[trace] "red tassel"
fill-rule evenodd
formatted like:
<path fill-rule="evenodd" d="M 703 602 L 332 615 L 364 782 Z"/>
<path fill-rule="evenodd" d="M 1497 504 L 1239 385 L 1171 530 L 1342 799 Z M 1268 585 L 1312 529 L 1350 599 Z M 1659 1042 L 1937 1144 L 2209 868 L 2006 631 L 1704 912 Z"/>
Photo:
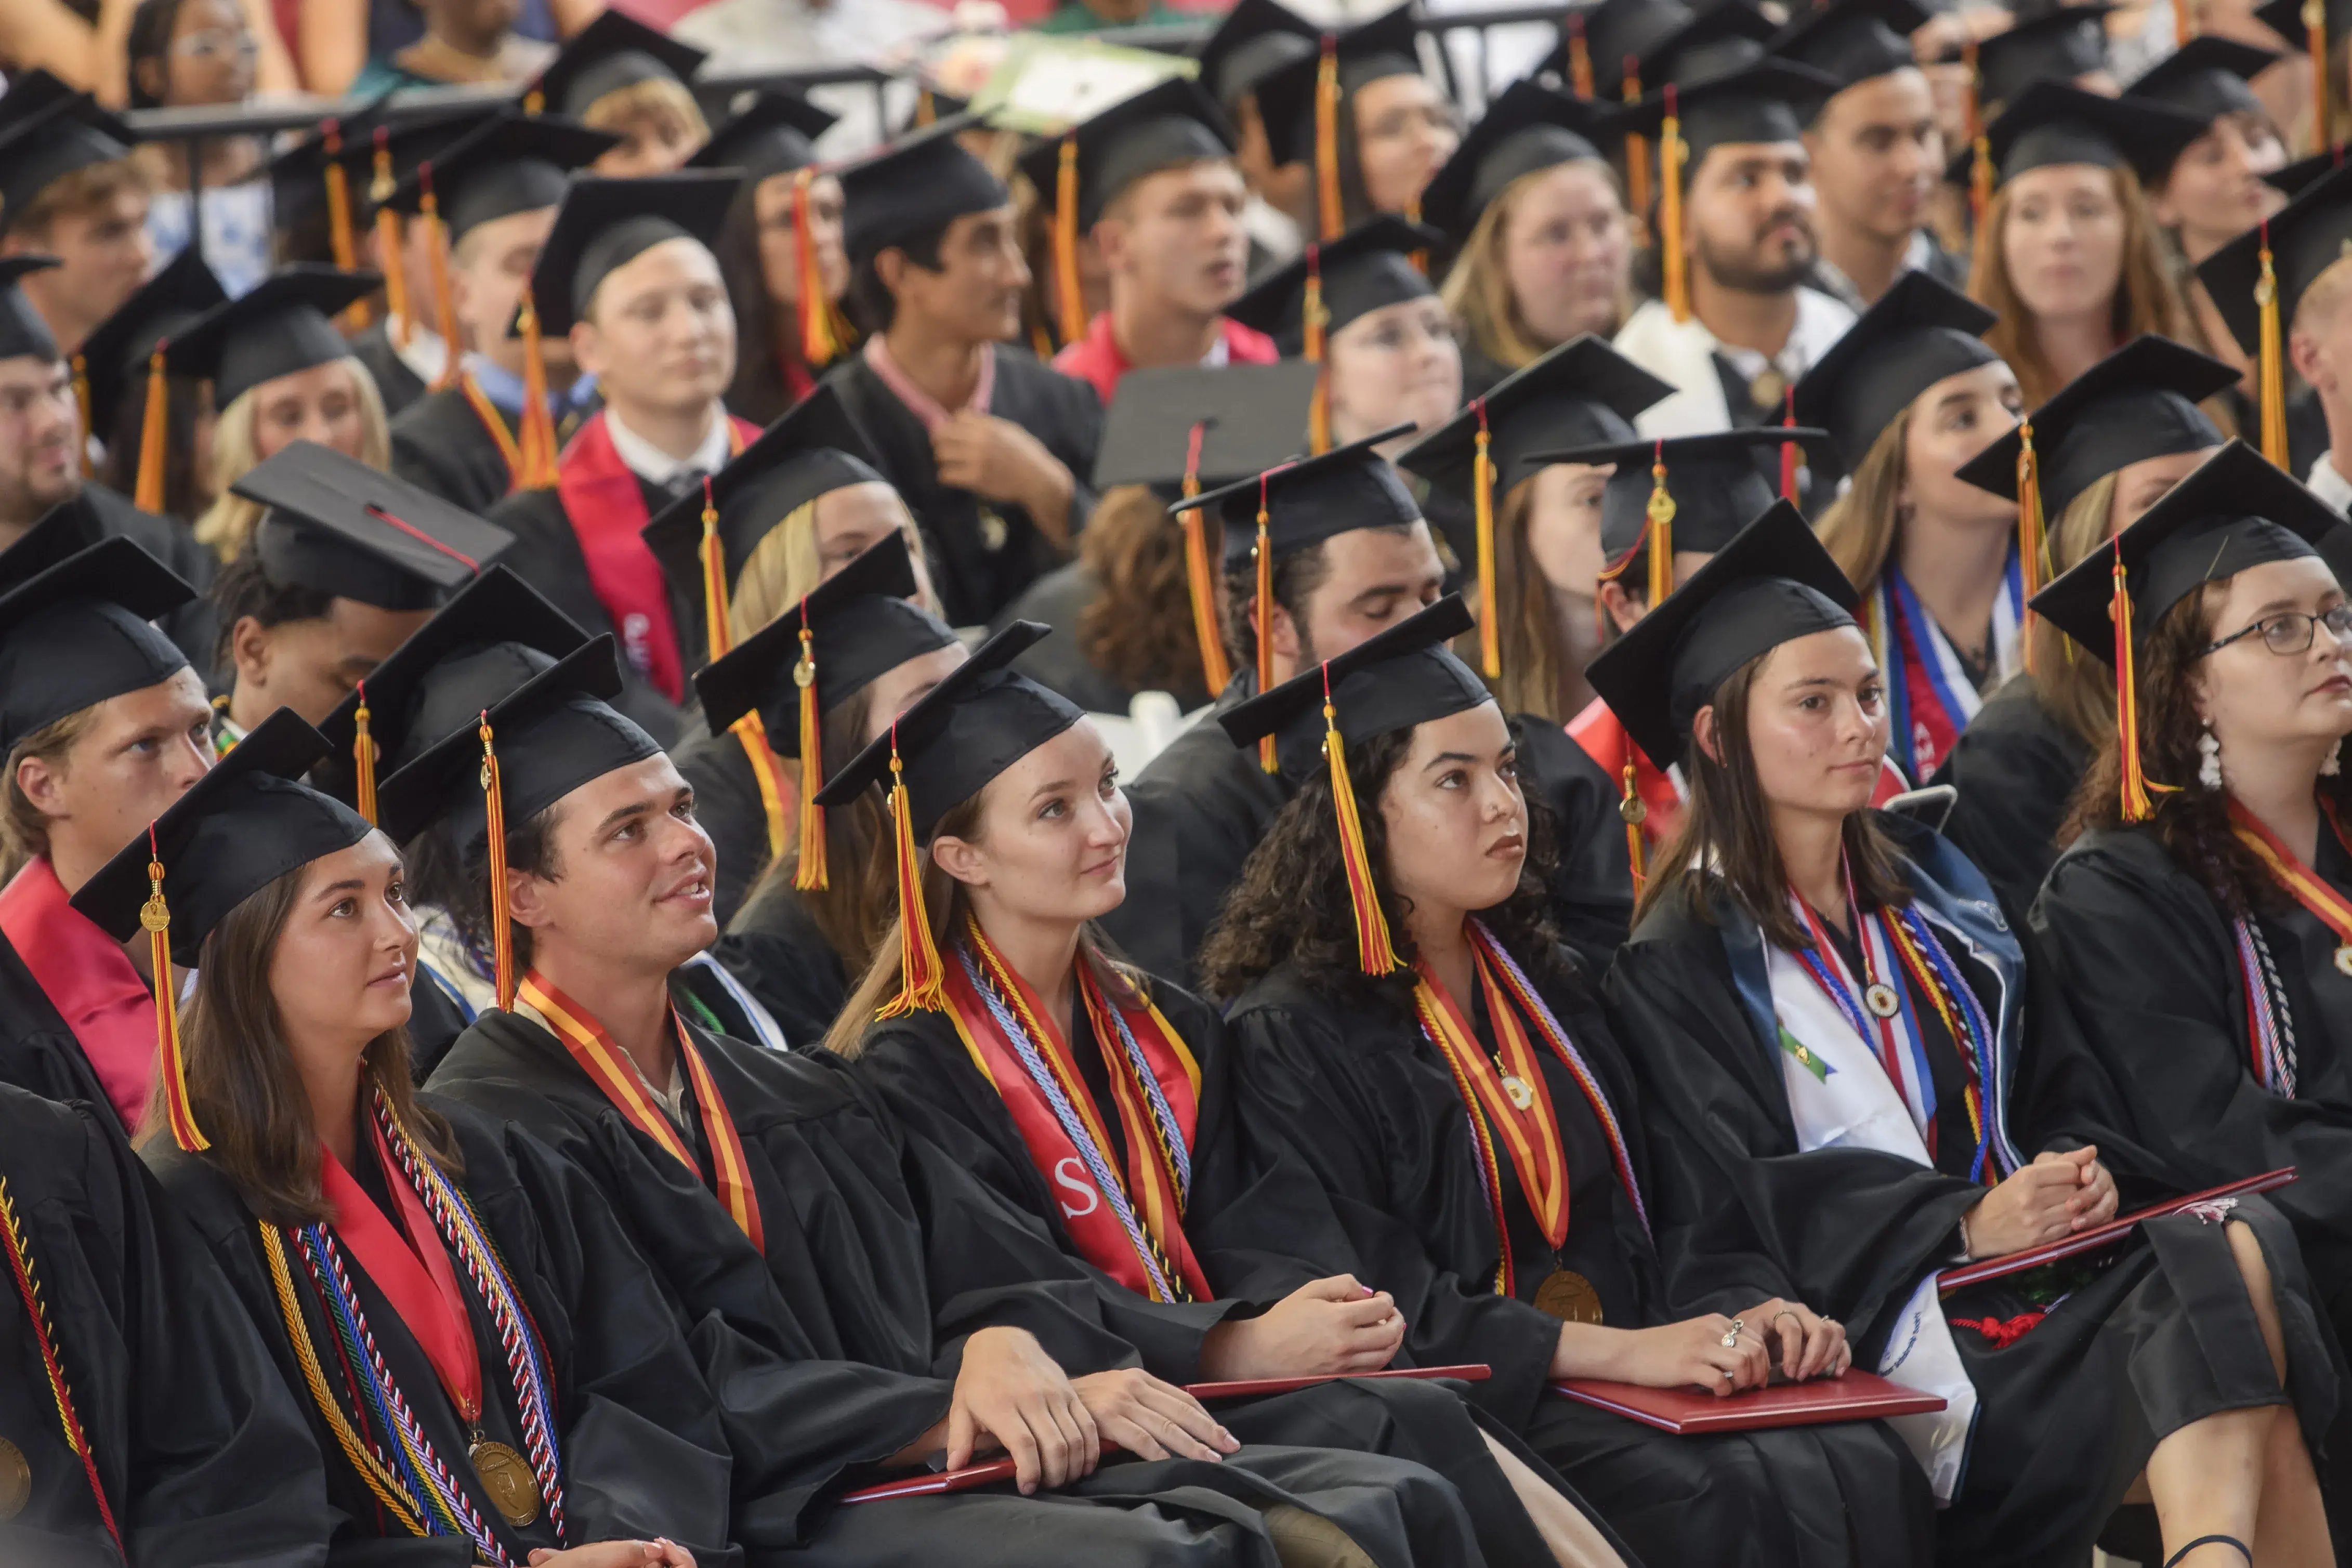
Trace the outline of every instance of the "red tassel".
<path fill-rule="evenodd" d="M 1990 1317 L 1976 1320 L 1951 1320 L 1951 1326 L 1973 1330 L 1983 1335 L 1996 1350 L 2008 1348 L 2044 1320 L 2048 1313 L 2039 1310 L 2032 1310 L 2004 1321 Z"/>
<path fill-rule="evenodd" d="M 1798 487 L 1801 451 L 1798 443 L 1784 440 L 1780 448 L 1780 492 L 1781 498 L 1794 504 L 1798 499 Z M 1783 428 L 1794 428 L 1797 423 L 1794 402 L 1794 384 L 1785 391 Z"/>

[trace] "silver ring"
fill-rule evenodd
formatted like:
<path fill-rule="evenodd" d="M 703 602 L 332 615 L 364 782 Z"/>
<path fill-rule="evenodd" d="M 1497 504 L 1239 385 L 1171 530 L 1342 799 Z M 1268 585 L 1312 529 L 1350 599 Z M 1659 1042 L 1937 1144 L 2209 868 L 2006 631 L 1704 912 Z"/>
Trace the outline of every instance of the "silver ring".
<path fill-rule="evenodd" d="M 1744 1328 L 1744 1320 L 1735 1318 L 1728 1328 L 1720 1338 L 1719 1344 L 1726 1348 L 1736 1347 L 1740 1334 Z"/>
<path fill-rule="evenodd" d="M 1727 1369 L 1723 1369 L 1720 1373 L 1721 1377 L 1726 1381 L 1731 1381 L 1735 1378 L 1733 1372 Z"/>

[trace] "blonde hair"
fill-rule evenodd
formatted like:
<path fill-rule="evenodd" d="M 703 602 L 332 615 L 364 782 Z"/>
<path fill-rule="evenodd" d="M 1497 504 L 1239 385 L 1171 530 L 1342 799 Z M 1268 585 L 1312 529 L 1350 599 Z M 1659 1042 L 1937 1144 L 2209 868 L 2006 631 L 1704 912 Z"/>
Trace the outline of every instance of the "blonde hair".
<path fill-rule="evenodd" d="M 1900 524 L 1897 500 L 1906 479 L 1906 451 L 1912 406 L 1906 405 L 1877 436 L 1854 471 L 1849 487 L 1822 513 L 1815 527 L 1822 542 L 1858 591 L 1866 595 L 1874 588 L 1895 547 Z"/>
<path fill-rule="evenodd" d="M 264 509 L 259 504 L 232 494 L 230 486 L 262 462 L 255 434 L 259 394 L 268 382 L 241 393 L 218 415 L 214 431 L 209 474 L 216 497 L 194 524 L 194 536 L 226 564 L 243 552 Z M 366 367 L 355 358 L 338 360 L 350 371 L 362 419 L 361 461 L 378 471 L 389 471 L 388 416 L 380 392 Z"/>
<path fill-rule="evenodd" d="M 1496 515 L 1496 616 L 1501 676 L 1488 683 L 1505 713 L 1534 715 L 1561 724 L 1577 716 L 1563 710 L 1562 692 L 1580 677 L 1575 651 L 1561 630 L 1550 587 L 1534 559 L 1529 524 L 1536 490 L 1533 475 L 1503 496 Z M 1475 632 L 1465 637 L 1465 645 L 1475 643 Z M 1482 604 L 1479 611 L 1482 619 L 1490 612 Z"/>
<path fill-rule="evenodd" d="M 630 127 L 643 120 L 666 117 L 681 123 L 694 141 L 706 141 L 710 138 L 708 121 L 692 93 L 681 82 L 666 76 L 646 78 L 610 91 L 593 101 L 580 116 L 581 122 L 592 129 L 625 136 Z"/>
<path fill-rule="evenodd" d="M 728 619 L 730 642 L 738 643 L 759 632 L 824 580 L 815 524 L 816 508 L 824 495 L 793 508 L 766 531 L 738 573 L 730 591 Z M 909 549 L 918 561 L 928 561 L 920 531 L 911 527 L 911 513 L 907 514 Z M 918 602 L 933 615 L 940 612 L 934 593 L 925 593 Z"/>
<path fill-rule="evenodd" d="M 0 786 L 0 885 L 11 879 L 26 864 L 49 852 L 48 819 L 24 792 L 17 779 L 22 762 L 34 758 L 61 768 L 63 757 L 91 729 L 100 705 L 92 705 L 51 721 L 21 740 L 7 755 L 5 786 Z"/>
<path fill-rule="evenodd" d="M 2121 271 L 2110 306 L 2110 336 L 2118 345 L 2146 332 L 2181 340 L 2189 332 L 2186 309 L 2165 260 L 2159 229 L 2150 212 L 2140 183 L 2131 168 L 2121 165 L 2108 171 L 2112 189 L 2125 218 Z M 2042 353 L 2034 330 L 2032 313 L 2021 298 L 2007 271 L 2002 242 L 2014 191 L 2013 182 L 1997 190 L 1984 223 L 1986 231 L 1969 289 L 1970 297 L 1995 312 L 1998 319 L 1982 338 L 2015 371 L 2026 408 L 2038 408 L 2060 389 L 2060 382 Z"/>
<path fill-rule="evenodd" d="M 1440 299 L 1473 350 L 1508 370 L 1523 369 L 1554 346 L 1539 340 L 1528 326 L 1509 282 L 1503 257 L 1507 224 L 1519 196 L 1540 178 L 1564 165 L 1555 164 L 1518 176 L 1484 210 L 1440 288 Z M 1608 182 L 1622 208 L 1625 194 L 1614 169 L 1601 160 L 1573 159 L 1564 162 L 1597 170 Z M 1617 313 L 1621 322 L 1627 313 L 1628 300 L 1621 296 Z"/>
<path fill-rule="evenodd" d="M 2063 726 L 2094 747 L 2105 746 L 2114 736 L 2116 724 L 2116 700 L 2113 672 L 2105 663 L 2078 646 L 2047 617 L 2032 617 L 2028 632 L 2030 676 L 2042 703 Z M 2047 536 L 2053 576 L 2078 564 L 2106 541 L 2121 470 L 2103 475 L 2069 503 Z"/>

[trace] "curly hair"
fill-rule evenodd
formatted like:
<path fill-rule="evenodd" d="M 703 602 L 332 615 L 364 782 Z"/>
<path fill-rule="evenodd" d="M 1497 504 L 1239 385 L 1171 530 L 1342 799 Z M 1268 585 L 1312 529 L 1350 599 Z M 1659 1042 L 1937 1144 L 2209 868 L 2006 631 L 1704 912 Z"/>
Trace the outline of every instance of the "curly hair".
<path fill-rule="evenodd" d="M 1360 803 L 1363 841 L 1380 903 L 1402 967 L 1386 977 L 1367 977 L 1361 970 L 1328 771 L 1318 769 L 1276 816 L 1245 862 L 1198 957 L 1203 988 L 1212 997 L 1228 1003 L 1265 975 L 1287 960 L 1310 988 L 1342 1007 L 1385 1002 L 1412 1014 L 1415 952 L 1406 920 L 1411 904 L 1394 890 L 1388 875 L 1386 822 L 1377 802 L 1412 749 L 1412 727 L 1375 737 L 1348 749 L 1349 777 Z M 1478 915 L 1504 946 L 1535 973 L 1551 969 L 1557 939 L 1548 886 L 1554 864 L 1555 827 L 1542 801 L 1527 798 L 1528 849 L 1517 886 L 1506 901 Z M 1521 727 L 1512 720 L 1515 743 Z"/>
<path fill-rule="evenodd" d="M 1184 533 L 1150 486 L 1118 486 L 1103 496 L 1079 538 L 1078 559 L 1101 586 L 1099 595 L 1082 611 L 1076 631 L 1079 647 L 1091 664 L 1125 685 L 1139 690 L 1161 689 L 1189 695 L 1201 691 L 1201 651 L 1192 612 Z M 1213 511 L 1202 511 L 1209 559 L 1215 561 L 1222 550 L 1222 527 Z"/>
<path fill-rule="evenodd" d="M 218 670 L 234 673 L 236 628 L 249 617 L 266 631 L 293 622 L 323 619 L 331 613 L 334 595 L 301 583 L 279 584 L 270 578 L 257 550 L 249 540 L 236 558 L 222 569 L 208 591 L 215 608 L 217 625 L 214 660 Z"/>

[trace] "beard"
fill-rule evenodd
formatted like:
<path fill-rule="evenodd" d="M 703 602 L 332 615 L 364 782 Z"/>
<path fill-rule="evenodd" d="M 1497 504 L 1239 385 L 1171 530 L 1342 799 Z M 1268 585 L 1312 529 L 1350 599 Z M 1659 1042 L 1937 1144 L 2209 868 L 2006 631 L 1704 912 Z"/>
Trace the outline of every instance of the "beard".
<path fill-rule="evenodd" d="M 1811 220 L 1800 211 L 1776 212 L 1759 230 L 1764 234 L 1785 223 L 1793 223 L 1798 238 L 1791 245 L 1756 239 L 1740 247 L 1717 246 L 1701 235 L 1696 247 L 1696 259 L 1714 282 L 1724 288 L 1743 293 L 1768 294 L 1784 293 L 1799 286 L 1809 275 L 1818 256 L 1818 242 Z"/>
<path fill-rule="evenodd" d="M 21 472 L 0 476 L 0 526 L 29 527 L 54 507 L 71 499 L 80 492 L 82 481 L 78 467 L 68 464 L 61 479 L 54 484 Z"/>

